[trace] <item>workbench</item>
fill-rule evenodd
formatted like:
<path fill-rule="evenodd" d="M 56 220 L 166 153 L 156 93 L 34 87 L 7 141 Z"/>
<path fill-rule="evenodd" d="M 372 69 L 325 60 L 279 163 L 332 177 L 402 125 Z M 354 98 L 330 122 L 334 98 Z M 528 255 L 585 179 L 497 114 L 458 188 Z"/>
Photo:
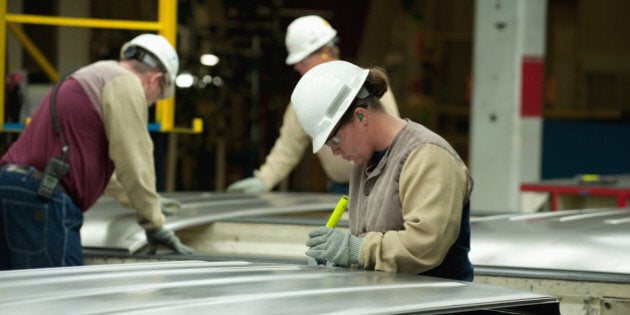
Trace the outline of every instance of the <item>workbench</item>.
<path fill-rule="evenodd" d="M 550 210 L 555 211 L 561 209 L 560 202 L 560 197 L 568 195 L 590 198 L 604 197 L 613 198 L 618 208 L 624 208 L 628 206 L 628 200 L 630 197 L 630 174 L 622 175 L 606 175 L 602 176 L 596 175 L 581 175 L 571 178 L 554 179 L 544 180 L 534 183 L 525 183 L 521 184 L 521 192 L 536 192 L 549 193 L 551 200 Z"/>

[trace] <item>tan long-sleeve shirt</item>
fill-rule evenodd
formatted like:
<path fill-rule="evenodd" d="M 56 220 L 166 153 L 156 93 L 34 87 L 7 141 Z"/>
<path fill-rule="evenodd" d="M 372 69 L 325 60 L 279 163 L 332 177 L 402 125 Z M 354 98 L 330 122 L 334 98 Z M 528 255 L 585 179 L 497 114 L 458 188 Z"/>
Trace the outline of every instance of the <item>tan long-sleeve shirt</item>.
<path fill-rule="evenodd" d="M 147 130 L 148 118 L 148 109 L 142 92 L 139 99 L 127 99 L 126 95 L 138 95 L 127 92 L 130 87 L 138 88 L 139 80 L 136 75 L 130 73 L 111 82 L 103 90 L 103 121 L 109 144 L 109 155 L 115 166 L 115 177 L 123 189 L 124 195 L 115 198 L 124 204 L 125 197 L 136 211 L 136 219 L 141 226 L 146 229 L 161 227 L 165 219 L 160 209 L 159 200 L 155 185 L 155 177 L 153 155 L 153 143 Z"/>

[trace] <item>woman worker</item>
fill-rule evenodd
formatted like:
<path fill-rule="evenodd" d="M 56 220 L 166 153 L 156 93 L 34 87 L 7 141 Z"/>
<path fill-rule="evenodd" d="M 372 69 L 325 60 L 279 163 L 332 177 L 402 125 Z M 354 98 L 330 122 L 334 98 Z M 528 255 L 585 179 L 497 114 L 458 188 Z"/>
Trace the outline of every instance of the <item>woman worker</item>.
<path fill-rule="evenodd" d="M 473 269 L 468 257 L 470 247 L 469 202 L 473 181 L 465 164 L 451 146 L 441 137 L 418 123 L 388 114 L 379 99 L 387 90 L 388 80 L 384 71 L 378 68 L 367 70 L 345 61 L 332 61 L 314 67 L 301 78 L 294 90 L 291 98 L 300 124 L 312 139 L 314 153 L 327 144 L 335 154 L 355 163 L 350 177 L 349 204 L 348 208 L 350 231 L 321 227 L 309 232 L 307 255 L 319 260 L 326 260 L 340 266 L 355 266 L 363 269 L 427 275 L 459 280 L 472 281 Z"/>

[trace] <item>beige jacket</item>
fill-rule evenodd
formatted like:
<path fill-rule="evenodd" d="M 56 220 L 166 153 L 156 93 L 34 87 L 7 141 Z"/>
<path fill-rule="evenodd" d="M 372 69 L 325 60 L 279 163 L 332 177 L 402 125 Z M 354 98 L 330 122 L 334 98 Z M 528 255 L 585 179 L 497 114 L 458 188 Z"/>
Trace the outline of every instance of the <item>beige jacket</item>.
<path fill-rule="evenodd" d="M 309 136 L 302 128 L 299 123 L 292 104 L 289 104 L 284 114 L 283 121 L 279 136 L 267 157 L 265 162 L 259 169 L 254 172 L 254 176 L 260 178 L 265 184 L 267 189 L 271 189 L 287 177 L 300 161 L 307 147 L 312 142 Z M 353 163 L 345 160 L 339 156 L 334 156 L 331 149 L 325 145 L 317 154 L 319 160 L 324 171 L 329 179 L 337 183 L 348 183 Z M 380 100 L 388 112 L 393 115 L 399 116 L 397 105 L 393 94 L 389 88 Z"/>

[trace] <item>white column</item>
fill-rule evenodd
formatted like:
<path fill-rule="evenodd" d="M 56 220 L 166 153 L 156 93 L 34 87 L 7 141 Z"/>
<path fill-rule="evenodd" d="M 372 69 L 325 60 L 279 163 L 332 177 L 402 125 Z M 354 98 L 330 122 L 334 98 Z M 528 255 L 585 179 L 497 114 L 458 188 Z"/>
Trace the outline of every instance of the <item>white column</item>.
<path fill-rule="evenodd" d="M 520 185 L 523 180 L 532 181 L 540 178 L 542 87 L 547 0 L 476 0 L 473 63 L 473 98 L 472 109 L 470 166 L 475 185 L 470 207 L 477 213 L 521 212 Z"/>

